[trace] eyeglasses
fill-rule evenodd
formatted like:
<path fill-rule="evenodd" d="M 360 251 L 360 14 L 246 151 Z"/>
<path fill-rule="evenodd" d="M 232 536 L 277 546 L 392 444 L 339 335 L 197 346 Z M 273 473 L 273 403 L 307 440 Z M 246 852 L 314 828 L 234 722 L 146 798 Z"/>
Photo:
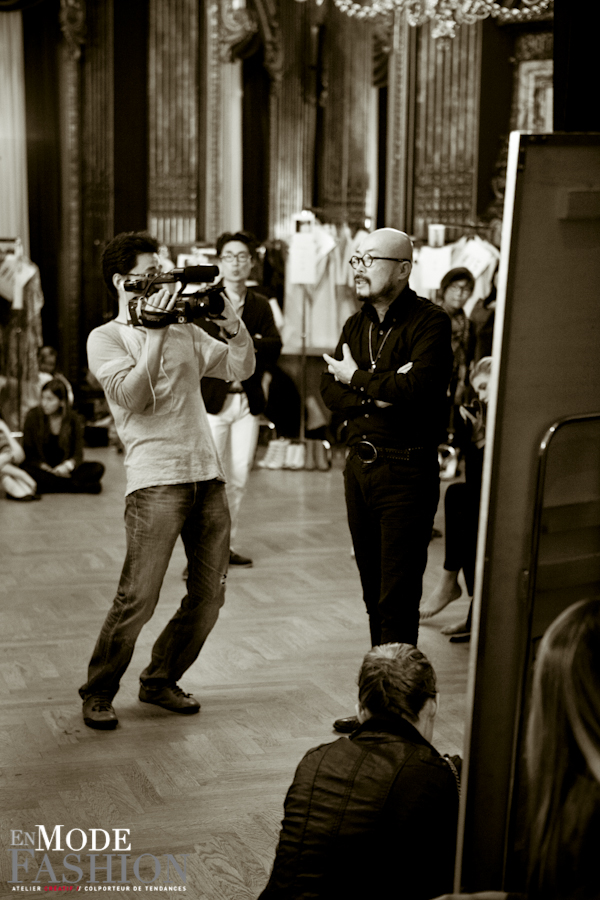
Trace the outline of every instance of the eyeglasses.
<path fill-rule="evenodd" d="M 465 294 L 470 295 L 473 289 L 471 285 L 468 283 L 457 281 L 451 283 L 445 288 L 446 292 L 450 291 L 450 290 L 458 294 Z"/>
<path fill-rule="evenodd" d="M 368 252 L 361 257 L 356 255 L 351 257 L 349 261 L 352 268 L 356 270 L 361 263 L 366 268 L 370 268 L 372 265 L 374 260 L 384 260 L 400 262 L 406 261 L 410 263 L 410 260 L 404 259 L 372 256 Z"/>
<path fill-rule="evenodd" d="M 246 263 L 250 261 L 252 257 L 248 253 L 242 252 L 237 254 L 227 253 L 221 256 L 221 261 L 227 263 L 231 263 L 236 261 L 242 263 Z"/>

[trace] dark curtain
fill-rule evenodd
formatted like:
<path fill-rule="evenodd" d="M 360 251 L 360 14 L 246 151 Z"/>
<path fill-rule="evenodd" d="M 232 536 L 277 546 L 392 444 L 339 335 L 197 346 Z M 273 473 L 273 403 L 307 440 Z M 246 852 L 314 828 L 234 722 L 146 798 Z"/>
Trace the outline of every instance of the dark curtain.
<path fill-rule="evenodd" d="M 30 257 L 40 268 L 41 283 L 45 301 L 42 314 L 44 342 L 56 346 L 58 342 L 58 263 L 60 244 L 61 200 L 59 112 L 58 83 L 58 48 L 61 37 L 59 22 L 59 0 L 44 0 L 36 3 L 22 4 L 24 46 L 27 153 L 30 240 Z"/>
<path fill-rule="evenodd" d="M 261 45 L 256 53 L 243 60 L 243 95 L 242 118 L 243 162 L 242 168 L 243 212 L 244 229 L 253 233 L 261 243 L 267 238 L 269 226 L 268 218 L 269 206 L 269 110 L 270 78 L 264 66 L 264 51 Z"/>
<path fill-rule="evenodd" d="M 23 11 L 40 4 L 44 2 L 44 0 L 0 0 L 0 12 L 10 12 L 22 10 Z"/>

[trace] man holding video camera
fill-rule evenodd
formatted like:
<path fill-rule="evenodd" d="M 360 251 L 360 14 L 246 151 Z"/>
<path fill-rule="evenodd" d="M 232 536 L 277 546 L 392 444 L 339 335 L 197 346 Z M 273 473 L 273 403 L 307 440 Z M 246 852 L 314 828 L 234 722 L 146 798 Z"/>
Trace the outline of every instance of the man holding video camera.
<path fill-rule="evenodd" d="M 247 379 L 255 369 L 254 342 L 226 296 L 212 306 L 201 297 L 188 303 L 162 286 L 169 276 L 161 276 L 157 241 L 145 232 L 119 234 L 106 245 L 102 260 L 104 280 L 110 293 L 119 300 L 118 317 L 94 330 L 88 338 L 89 369 L 104 389 L 124 449 L 127 480 L 125 516 L 127 552 L 115 600 L 102 628 L 89 665 L 87 683 L 80 688 L 85 725 L 99 729 L 114 729 L 119 722 L 111 703 L 131 658 L 140 629 L 152 617 L 176 539 L 181 534 L 188 562 L 187 593 L 177 611 L 154 644 L 150 663 L 140 675 L 140 700 L 182 714 L 198 713 L 200 702 L 179 688 L 177 681 L 196 659 L 222 607 L 229 556 L 230 521 L 223 474 L 210 431 L 200 388 L 200 377 L 209 375 L 230 381 Z M 193 306 L 195 318 L 214 314 L 224 341 L 215 339 L 194 324 L 188 309 Z"/>

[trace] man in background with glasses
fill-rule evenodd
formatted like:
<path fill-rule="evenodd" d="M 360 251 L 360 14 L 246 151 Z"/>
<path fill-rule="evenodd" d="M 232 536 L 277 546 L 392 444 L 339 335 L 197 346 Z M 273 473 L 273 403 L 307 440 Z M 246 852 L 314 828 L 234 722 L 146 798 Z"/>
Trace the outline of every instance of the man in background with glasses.
<path fill-rule="evenodd" d="M 226 474 L 226 488 L 231 518 L 230 564 L 239 567 L 252 567 L 253 560 L 234 551 L 234 545 L 240 508 L 256 449 L 259 431 L 259 416 L 264 410 L 266 401 L 262 386 L 262 378 L 266 369 L 275 365 L 280 354 L 282 344 L 268 299 L 246 284 L 251 272 L 256 249 L 256 241 L 252 234 L 244 232 L 232 233 L 226 232 L 218 238 L 216 245 L 223 287 L 237 314 L 245 324 L 253 340 L 256 357 L 256 369 L 249 379 L 227 383 L 217 378 L 202 378 L 202 392 L 215 444 Z M 201 323 L 205 329 L 215 336 L 218 329 L 209 319 Z"/>
<path fill-rule="evenodd" d="M 348 519 L 368 617 L 372 646 L 394 642 L 417 645 L 420 601 L 428 547 L 439 496 L 439 472 L 437 448 L 445 433 L 448 386 L 452 370 L 451 327 L 447 313 L 429 301 L 418 297 L 408 285 L 412 264 L 412 243 L 407 235 L 390 227 L 375 231 L 363 240 L 357 255 L 351 258 L 358 301 L 363 303 L 362 309 L 346 321 L 334 356 L 324 355 L 329 370 L 322 375 L 321 393 L 328 408 L 346 418 L 349 452 L 344 475 Z M 334 722 L 337 731 L 350 732 L 358 725 L 354 716 Z"/>

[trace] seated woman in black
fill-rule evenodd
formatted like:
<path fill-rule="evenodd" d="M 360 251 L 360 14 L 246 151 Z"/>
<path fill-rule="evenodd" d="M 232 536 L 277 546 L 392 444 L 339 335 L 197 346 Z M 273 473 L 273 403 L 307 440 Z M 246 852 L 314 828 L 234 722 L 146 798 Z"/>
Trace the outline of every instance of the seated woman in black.
<path fill-rule="evenodd" d="M 39 493 L 71 492 L 100 494 L 104 466 L 97 462 L 83 462 L 83 427 L 80 417 L 70 409 L 65 386 L 59 379 L 51 379 L 42 389 L 40 405 L 30 410 L 24 423 L 24 439 L 25 461 L 22 467 L 36 480 Z"/>
<path fill-rule="evenodd" d="M 301 760 L 285 801 L 285 812 L 271 876 L 259 900 L 337 900 L 341 898 L 397 898 L 403 900 L 427 900 L 452 886 L 459 800 L 456 764 L 441 757 L 431 743 L 437 700 L 435 672 L 428 659 L 414 645 L 391 643 L 372 648 L 365 657 L 359 673 L 357 715 L 360 726 L 350 735 L 312 749 Z"/>

